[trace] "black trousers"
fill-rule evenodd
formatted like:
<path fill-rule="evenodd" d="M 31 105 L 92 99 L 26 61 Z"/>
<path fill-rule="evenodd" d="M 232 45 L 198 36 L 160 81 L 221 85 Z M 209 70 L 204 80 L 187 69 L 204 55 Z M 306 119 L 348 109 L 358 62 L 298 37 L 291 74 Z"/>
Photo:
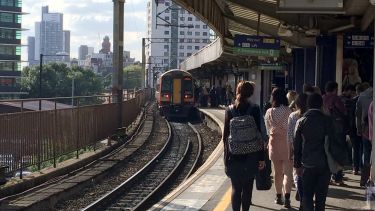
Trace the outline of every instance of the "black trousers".
<path fill-rule="evenodd" d="M 241 206 L 242 204 L 242 210 L 244 211 L 248 211 L 250 208 L 252 196 L 253 185 L 254 181 L 254 177 L 245 177 L 241 178 L 231 178 L 232 189 L 232 193 L 231 197 L 232 207 L 233 211 L 240 211 Z"/>
<path fill-rule="evenodd" d="M 302 201 L 303 205 L 303 211 L 325 211 L 325 205 L 330 179 L 330 175 L 331 175 L 330 171 L 327 166 L 327 168 L 305 168 L 303 174 L 303 197 Z M 315 209 L 313 199 L 315 195 Z"/>

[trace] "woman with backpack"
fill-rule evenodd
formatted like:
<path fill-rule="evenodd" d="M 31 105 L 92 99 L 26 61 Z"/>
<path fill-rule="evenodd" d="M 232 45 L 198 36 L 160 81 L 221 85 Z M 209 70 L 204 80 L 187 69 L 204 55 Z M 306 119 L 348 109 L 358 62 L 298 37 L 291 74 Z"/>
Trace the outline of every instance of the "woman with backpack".
<path fill-rule="evenodd" d="M 291 208 L 290 201 L 290 197 L 292 182 L 293 166 L 289 155 L 290 147 L 288 143 L 287 138 L 288 119 L 291 112 L 288 106 L 288 102 L 285 91 L 281 88 L 277 88 L 272 91 L 271 97 L 271 101 L 272 107 L 268 109 L 265 115 L 265 123 L 269 136 L 269 140 L 268 144 L 269 154 L 270 160 L 272 161 L 274 168 L 274 178 L 275 182 L 276 196 L 275 203 L 282 205 L 287 208 Z M 284 202 L 282 199 L 282 195 L 284 189 Z"/>
<path fill-rule="evenodd" d="M 240 211 L 241 207 L 243 211 L 247 211 L 250 209 L 254 179 L 258 171 L 265 167 L 265 162 L 264 141 L 262 140 L 261 129 L 261 114 L 259 106 L 251 103 L 249 99 L 253 94 L 254 88 L 250 82 L 246 81 L 243 81 L 238 84 L 236 91 L 236 101 L 226 109 L 225 116 L 225 122 L 223 134 L 224 150 L 224 157 L 225 169 L 227 176 L 231 179 L 232 187 L 232 194 L 231 199 L 233 211 Z"/>

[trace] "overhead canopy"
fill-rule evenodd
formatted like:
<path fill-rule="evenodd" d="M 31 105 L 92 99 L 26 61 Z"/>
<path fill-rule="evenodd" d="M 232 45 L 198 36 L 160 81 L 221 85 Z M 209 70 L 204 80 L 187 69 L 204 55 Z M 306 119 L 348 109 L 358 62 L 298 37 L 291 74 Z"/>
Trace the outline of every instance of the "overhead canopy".
<path fill-rule="evenodd" d="M 287 43 L 291 46 L 304 47 L 315 46 L 315 37 L 321 35 L 329 35 L 350 30 L 357 31 L 365 31 L 372 27 L 371 23 L 375 15 L 375 6 L 370 4 L 369 0 L 308 0 L 252 0 L 250 1 L 240 0 L 175 0 L 173 1 L 200 18 L 210 26 L 222 40 L 223 49 L 223 53 L 231 54 L 231 49 L 233 46 L 233 39 L 236 34 L 241 34 L 256 35 L 257 31 L 261 35 L 267 35 L 275 37 L 280 36 L 280 27 L 291 32 L 290 36 L 281 37 L 284 44 Z M 302 5 L 298 7 L 292 7 L 294 5 Z"/>

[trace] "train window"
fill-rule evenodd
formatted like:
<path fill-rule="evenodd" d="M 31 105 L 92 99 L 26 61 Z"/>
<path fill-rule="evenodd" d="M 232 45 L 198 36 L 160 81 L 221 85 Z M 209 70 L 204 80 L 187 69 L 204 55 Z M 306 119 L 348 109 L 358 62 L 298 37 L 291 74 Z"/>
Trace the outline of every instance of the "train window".
<path fill-rule="evenodd" d="M 193 86 L 192 79 L 189 77 L 185 77 L 183 81 L 183 85 L 185 94 L 192 94 L 193 92 Z"/>
<path fill-rule="evenodd" d="M 163 78 L 162 83 L 161 92 L 167 92 L 171 90 L 172 82 L 172 78 L 168 76 L 167 76 Z"/>

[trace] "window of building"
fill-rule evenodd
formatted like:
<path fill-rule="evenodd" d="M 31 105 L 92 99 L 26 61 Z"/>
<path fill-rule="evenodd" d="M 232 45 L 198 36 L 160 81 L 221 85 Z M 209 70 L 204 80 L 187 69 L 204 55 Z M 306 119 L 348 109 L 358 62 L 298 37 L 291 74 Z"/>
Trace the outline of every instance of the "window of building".
<path fill-rule="evenodd" d="M 164 38 L 164 42 L 169 42 L 169 39 L 168 38 Z"/>
<path fill-rule="evenodd" d="M 195 50 L 199 50 L 199 46 L 195 46 Z"/>
<path fill-rule="evenodd" d="M 199 39 L 195 39 L 195 43 L 199 43 L 201 41 Z"/>
<path fill-rule="evenodd" d="M 188 39 L 187 41 L 188 43 L 192 43 L 192 39 Z"/>
<path fill-rule="evenodd" d="M 164 31 L 164 35 L 169 35 L 169 31 Z"/>
<path fill-rule="evenodd" d="M 195 25 L 195 28 L 198 29 L 200 28 L 200 25 Z"/>
<path fill-rule="evenodd" d="M 165 2 L 165 6 L 170 6 L 170 3 L 169 2 Z"/>
<path fill-rule="evenodd" d="M 195 32 L 195 36 L 200 36 L 200 32 Z"/>
<path fill-rule="evenodd" d="M 207 29 L 208 28 L 207 25 L 203 25 L 203 29 Z"/>
<path fill-rule="evenodd" d="M 164 52 L 164 56 L 169 56 L 169 53 L 168 52 Z"/>
<path fill-rule="evenodd" d="M 9 13 L 0 13 L 0 22 L 14 22 L 13 19 L 13 14 Z"/>
<path fill-rule="evenodd" d="M 191 56 L 193 54 L 191 53 L 187 53 L 187 57 Z"/>
<path fill-rule="evenodd" d="M 184 39 L 180 39 L 179 42 L 182 43 L 184 42 Z"/>
<path fill-rule="evenodd" d="M 181 63 L 185 60 L 181 59 L 180 58 L 179 63 Z"/>
<path fill-rule="evenodd" d="M 180 57 L 184 57 L 184 53 L 182 52 L 180 52 L 179 55 Z"/>
<path fill-rule="evenodd" d="M 207 36 L 207 32 L 203 32 L 203 36 Z"/>
<path fill-rule="evenodd" d="M 194 28 L 194 25 L 193 24 L 189 24 L 188 27 L 189 28 Z"/>
<path fill-rule="evenodd" d="M 16 47 L 14 46 L 0 46 L 0 54 L 11 55 L 16 55 Z"/>
<path fill-rule="evenodd" d="M 164 45 L 164 49 L 169 49 L 169 45 Z"/>
<path fill-rule="evenodd" d="M 167 16 L 166 15 L 165 20 L 169 21 L 171 19 L 169 18 L 171 17 Z"/>
<path fill-rule="evenodd" d="M 185 17 L 180 17 L 180 21 L 185 21 Z"/>
<path fill-rule="evenodd" d="M 180 35 L 185 35 L 185 32 L 184 31 L 180 31 Z"/>
<path fill-rule="evenodd" d="M 188 30 L 187 35 L 192 35 L 192 33 L 193 32 L 189 31 Z"/>
<path fill-rule="evenodd" d="M 188 51 L 189 50 L 192 50 L 192 46 L 187 46 Z"/>
<path fill-rule="evenodd" d="M 209 43 L 209 39 L 203 39 L 203 43 Z"/>
<path fill-rule="evenodd" d="M 170 11 L 171 10 L 167 9 L 166 8 L 165 13 L 170 13 Z"/>
<path fill-rule="evenodd" d="M 0 70 L 5 71 L 14 71 L 13 67 L 13 63 L 11 62 L 1 62 L 0 65 Z"/>
<path fill-rule="evenodd" d="M 169 60 L 168 59 L 164 59 L 163 62 L 163 64 L 169 64 Z"/>
<path fill-rule="evenodd" d="M 0 29 L 0 38 L 7 39 L 14 39 L 13 35 L 13 31 L 9 29 Z M 16 31 L 20 33 L 22 32 L 18 31 Z"/>
<path fill-rule="evenodd" d="M 188 17 L 188 21 L 192 21 L 193 20 L 192 17 Z"/>
<path fill-rule="evenodd" d="M 185 10 L 183 9 L 181 9 L 180 13 L 183 14 L 185 14 Z"/>
<path fill-rule="evenodd" d="M 184 49 L 184 45 L 180 45 L 179 48 L 180 49 Z"/>

